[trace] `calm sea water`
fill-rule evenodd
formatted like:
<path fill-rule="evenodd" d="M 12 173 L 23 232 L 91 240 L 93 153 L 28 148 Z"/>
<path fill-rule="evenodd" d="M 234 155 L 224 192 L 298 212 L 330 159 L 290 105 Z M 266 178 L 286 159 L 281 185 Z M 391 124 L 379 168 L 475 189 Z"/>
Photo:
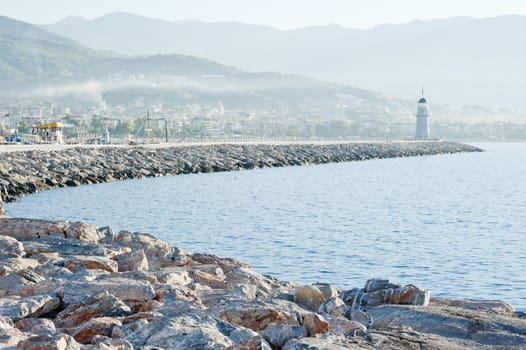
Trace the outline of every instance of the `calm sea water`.
<path fill-rule="evenodd" d="M 116 230 L 124 229 L 151 233 L 173 244 L 195 252 L 207 252 L 248 262 L 258 271 L 281 279 L 307 283 L 319 281 L 332 283 L 344 288 L 360 287 L 371 277 L 387 278 L 400 283 L 410 283 L 429 289 L 433 295 L 463 298 L 502 299 L 510 302 L 518 309 L 526 311 L 526 144 L 482 144 L 488 152 L 346 163 L 313 166 L 266 169 L 226 173 L 198 174 L 127 181 L 54 190 L 23 198 L 6 206 L 9 215 L 86 221 L 101 226 L 110 225 Z"/>

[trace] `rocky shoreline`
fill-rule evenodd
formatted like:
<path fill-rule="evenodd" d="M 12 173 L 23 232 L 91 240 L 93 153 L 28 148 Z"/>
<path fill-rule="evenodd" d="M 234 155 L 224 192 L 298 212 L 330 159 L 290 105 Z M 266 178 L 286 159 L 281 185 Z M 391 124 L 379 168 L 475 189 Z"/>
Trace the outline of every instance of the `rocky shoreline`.
<path fill-rule="evenodd" d="M 301 285 L 280 281 L 253 271 L 248 265 L 233 259 L 189 252 L 161 241 L 150 235 L 123 231 L 115 233 L 109 228 L 99 228 L 83 223 L 10 218 L 0 218 L 0 349 L 201 349 L 258 350 L 374 349 L 526 349 L 526 317 L 505 302 L 493 301 L 454 300 L 430 297 L 429 292 L 411 285 L 403 286 L 384 280 L 373 279 L 366 282 L 364 287 L 345 290 L 326 284 Z"/>
<path fill-rule="evenodd" d="M 3 149 L 0 165 L 0 213 L 3 202 L 12 201 L 21 196 L 52 188 L 114 181 L 118 180 L 181 174 L 229 171 L 258 168 L 291 166 L 402 157 L 481 151 L 479 148 L 461 143 L 436 141 L 408 142 L 349 143 L 329 144 L 221 144 L 155 147 L 80 147 L 48 150 L 8 151 L 8 145 Z"/>
<path fill-rule="evenodd" d="M 85 223 L 0 217 L 0 349 L 217 349 L 241 350 L 396 349 L 526 349 L 526 315 L 503 301 L 457 300 L 432 297 L 428 291 L 412 285 L 403 286 L 386 280 L 371 279 L 361 288 L 346 290 L 327 284 L 302 285 L 281 281 L 255 272 L 246 264 L 233 259 L 189 252 L 157 239 L 151 235 L 124 231 L 116 233 L 109 227 L 99 228 Z M 151 148 L 73 148 L 48 152 L 39 151 L 7 152 L 0 162 L 1 197 L 8 201 L 23 195 L 50 188 L 134 178 L 175 174 L 246 169 L 444 153 L 481 151 L 475 147 L 449 142 L 402 142 L 398 143 L 314 145 L 225 145 Z"/>

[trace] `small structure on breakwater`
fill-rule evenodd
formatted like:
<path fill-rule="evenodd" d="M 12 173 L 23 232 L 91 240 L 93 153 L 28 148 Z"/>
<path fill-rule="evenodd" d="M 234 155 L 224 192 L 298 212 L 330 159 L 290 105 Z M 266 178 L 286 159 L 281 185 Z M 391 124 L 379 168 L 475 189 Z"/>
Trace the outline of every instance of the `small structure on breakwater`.
<path fill-rule="evenodd" d="M 424 92 L 422 88 L 422 97 L 419 99 L 418 104 L 416 117 L 417 119 L 416 128 L 416 132 L 415 139 L 430 139 L 430 133 L 429 120 L 430 114 L 426 99 L 424 96 Z"/>

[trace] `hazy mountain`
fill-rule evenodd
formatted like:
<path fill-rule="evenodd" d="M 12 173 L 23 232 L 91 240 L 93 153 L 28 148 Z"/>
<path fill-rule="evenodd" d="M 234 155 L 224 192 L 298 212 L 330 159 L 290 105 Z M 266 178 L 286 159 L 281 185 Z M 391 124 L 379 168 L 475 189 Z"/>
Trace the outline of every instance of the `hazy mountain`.
<path fill-rule="evenodd" d="M 522 68 L 526 57 L 526 16 L 505 16 L 482 19 L 462 17 L 404 24 L 386 24 L 367 30 L 360 30 L 334 25 L 314 27 L 283 31 L 268 27 L 236 23 L 170 22 L 123 13 L 114 13 L 96 19 L 74 23 L 62 22 L 44 27 L 90 47 L 127 54 L 180 53 L 203 57 L 251 71 L 274 71 L 289 72 L 381 91 L 389 95 L 414 98 L 424 85 L 433 101 L 442 103 L 514 106 L 526 107 L 522 94 L 526 87 L 526 71 Z"/>
<path fill-rule="evenodd" d="M 91 49 L 32 25 L 0 16 L 0 86 L 4 88 L 2 99 L 13 98 L 61 100 L 71 105 L 76 100 L 87 104 L 107 102 L 124 104 L 132 102 L 138 97 L 143 97 L 147 103 L 162 103 L 166 105 L 176 105 L 182 103 L 220 101 L 228 108 L 247 107 L 251 108 L 308 110 L 313 115 L 327 107 L 334 109 L 340 103 L 351 102 L 382 109 L 387 105 L 387 99 L 380 94 L 294 75 L 277 73 L 249 73 L 204 59 L 182 55 L 125 56 Z M 68 19 L 60 23 L 66 25 L 91 22 L 77 19 Z"/>

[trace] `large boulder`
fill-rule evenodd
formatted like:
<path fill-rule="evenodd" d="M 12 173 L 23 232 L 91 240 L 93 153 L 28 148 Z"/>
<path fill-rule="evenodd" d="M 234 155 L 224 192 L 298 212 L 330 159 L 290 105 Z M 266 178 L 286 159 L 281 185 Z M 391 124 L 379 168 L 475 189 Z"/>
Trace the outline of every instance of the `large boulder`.
<path fill-rule="evenodd" d="M 312 311 L 318 311 L 320 305 L 325 302 L 325 297 L 318 287 L 313 285 L 309 285 L 305 286 L 300 286 L 295 289 L 294 294 L 294 302 L 298 304 L 303 306 Z"/>
<path fill-rule="evenodd" d="M 0 235 L 0 259 L 17 258 L 21 257 L 25 254 L 23 245 L 16 239 L 10 236 Z"/>

